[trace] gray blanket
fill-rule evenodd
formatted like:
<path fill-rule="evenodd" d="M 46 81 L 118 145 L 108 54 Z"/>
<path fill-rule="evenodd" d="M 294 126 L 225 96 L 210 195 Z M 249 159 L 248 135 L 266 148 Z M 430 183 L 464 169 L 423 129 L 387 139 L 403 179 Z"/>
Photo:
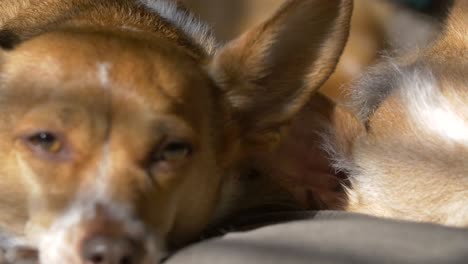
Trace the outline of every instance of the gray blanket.
<path fill-rule="evenodd" d="M 226 234 L 196 243 L 179 251 L 167 260 L 166 264 L 209 263 L 225 264 L 256 263 L 261 264 L 292 263 L 418 263 L 431 264 L 468 263 L 468 229 L 461 229 L 445 227 L 436 225 L 387 220 L 366 216 L 342 212 L 323 211 L 319 212 L 283 212 L 258 215 L 235 220 L 234 223 L 217 230 L 229 231 Z"/>

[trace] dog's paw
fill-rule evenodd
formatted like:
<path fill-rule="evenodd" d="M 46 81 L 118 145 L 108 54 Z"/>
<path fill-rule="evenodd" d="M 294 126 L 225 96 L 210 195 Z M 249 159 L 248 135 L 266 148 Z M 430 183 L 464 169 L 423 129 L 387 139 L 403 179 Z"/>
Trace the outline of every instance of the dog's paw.
<path fill-rule="evenodd" d="M 26 246 L 16 246 L 5 249 L 0 249 L 0 264 L 39 264 L 39 257 L 38 250 L 34 248 Z"/>

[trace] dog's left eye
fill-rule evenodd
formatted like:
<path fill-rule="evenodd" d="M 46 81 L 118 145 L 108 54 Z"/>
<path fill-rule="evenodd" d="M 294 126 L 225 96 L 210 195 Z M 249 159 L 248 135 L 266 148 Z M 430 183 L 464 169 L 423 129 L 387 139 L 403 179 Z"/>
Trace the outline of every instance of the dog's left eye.
<path fill-rule="evenodd" d="M 39 132 L 28 137 L 27 140 L 30 145 L 43 151 L 53 154 L 59 153 L 61 150 L 63 146 L 62 142 L 60 141 L 56 135 L 50 132 Z"/>

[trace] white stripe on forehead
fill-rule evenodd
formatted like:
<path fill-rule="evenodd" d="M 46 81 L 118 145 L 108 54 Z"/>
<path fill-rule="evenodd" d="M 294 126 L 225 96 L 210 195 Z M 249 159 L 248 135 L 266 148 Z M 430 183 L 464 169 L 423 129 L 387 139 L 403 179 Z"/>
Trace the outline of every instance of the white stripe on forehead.
<path fill-rule="evenodd" d="M 110 63 L 106 62 L 102 62 L 97 64 L 97 75 L 99 80 L 101 84 L 104 88 L 107 88 L 110 82 L 109 74 L 112 65 Z"/>
<path fill-rule="evenodd" d="M 442 94 L 435 78 L 428 70 L 415 70 L 408 73 L 403 73 L 403 81 L 400 90 L 407 109 L 411 116 L 413 122 L 422 133 L 428 132 L 449 144 L 454 143 L 468 145 L 468 108 L 463 102 L 452 102 Z"/>
<path fill-rule="evenodd" d="M 110 76 L 113 66 L 114 65 L 110 62 L 103 61 L 105 62 L 98 62 L 96 65 L 96 72 L 91 74 L 96 74 L 97 78 L 104 89 L 111 89 L 111 85 L 114 85 L 119 88 L 119 83 L 112 83 Z M 141 105 L 145 105 L 149 103 L 145 99 L 145 97 L 140 95 L 133 88 L 131 89 L 113 89 L 111 94 L 118 94 L 118 96 L 126 99 L 135 101 Z"/>

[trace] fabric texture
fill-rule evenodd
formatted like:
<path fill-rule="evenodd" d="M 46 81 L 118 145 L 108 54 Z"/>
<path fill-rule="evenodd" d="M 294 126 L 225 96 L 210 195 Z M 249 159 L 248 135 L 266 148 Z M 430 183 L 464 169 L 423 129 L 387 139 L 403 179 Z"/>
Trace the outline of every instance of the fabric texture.
<path fill-rule="evenodd" d="M 327 211 L 319 212 L 282 212 L 248 216 L 244 218 L 235 219 L 227 228 L 220 227 L 216 230 L 227 231 L 224 235 L 201 241 L 178 251 L 165 262 L 167 264 L 207 263 L 228 264 L 253 263 L 265 264 L 288 263 L 294 264 L 305 263 L 420 263 L 428 264 L 442 263 L 447 264 L 453 263 L 468 264 L 468 229 L 453 228 L 430 224 L 396 221 L 343 212 Z"/>

